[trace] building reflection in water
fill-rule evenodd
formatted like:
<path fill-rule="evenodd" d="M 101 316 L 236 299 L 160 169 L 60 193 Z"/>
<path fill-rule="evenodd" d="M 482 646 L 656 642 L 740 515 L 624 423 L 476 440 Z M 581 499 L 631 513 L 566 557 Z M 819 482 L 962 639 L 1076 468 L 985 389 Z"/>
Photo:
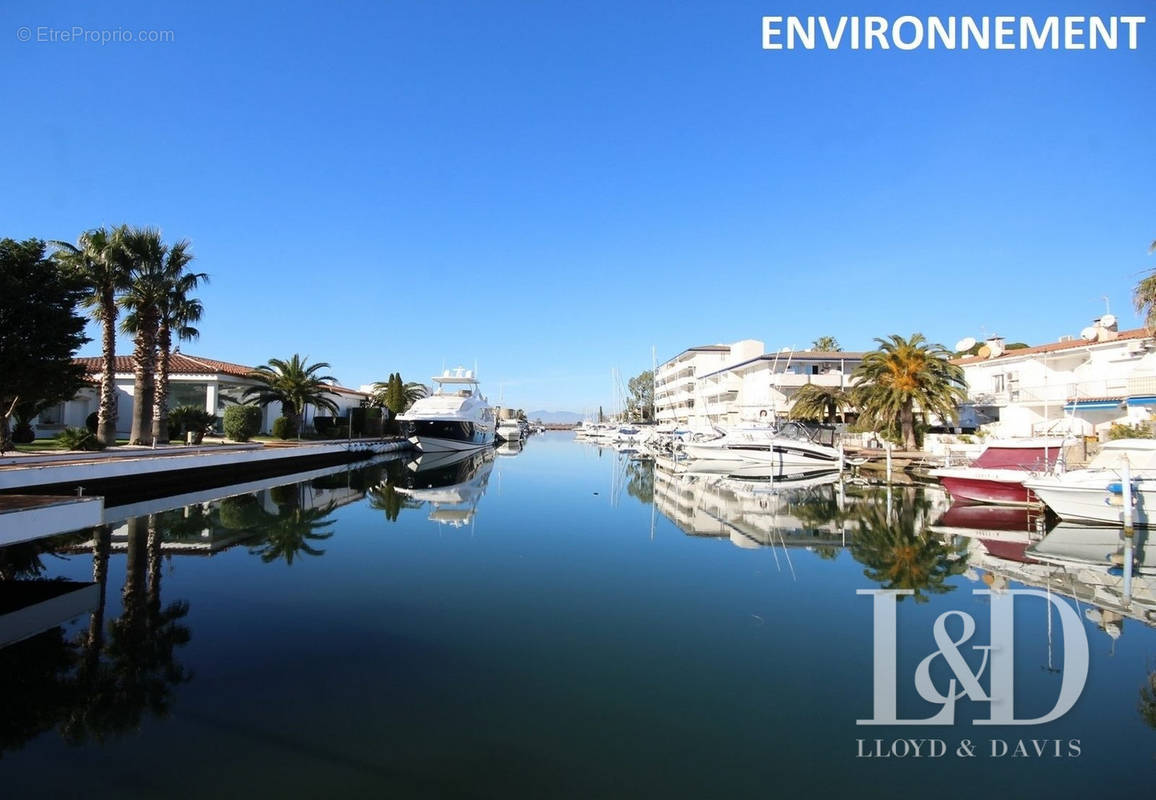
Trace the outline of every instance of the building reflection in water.
<path fill-rule="evenodd" d="M 758 468 L 696 462 L 686 464 L 663 458 L 633 461 L 625 470 L 630 477 L 628 493 L 646 503 L 652 487 L 654 508 L 687 535 L 725 538 L 739 548 L 775 547 L 788 557 L 791 548 L 804 548 L 831 559 L 845 548 L 864 568 L 864 576 L 886 588 L 914 590 L 916 603 L 959 587 L 957 576 L 996 591 L 1008 589 L 1014 583 L 1073 599 L 1086 619 L 1114 641 L 1123 633 L 1126 618 L 1156 628 L 1156 546 L 1147 530 L 1138 528 L 1130 543 L 1117 528 L 1072 524 L 1047 517 L 1042 509 L 955 504 L 937 487 L 872 485 L 832 473 L 767 474 Z M 1156 728 L 1156 672 L 1148 672 L 1139 691 L 1138 712 L 1147 723 Z M 1131 576 L 1124 576 L 1126 563 L 1132 563 Z"/>

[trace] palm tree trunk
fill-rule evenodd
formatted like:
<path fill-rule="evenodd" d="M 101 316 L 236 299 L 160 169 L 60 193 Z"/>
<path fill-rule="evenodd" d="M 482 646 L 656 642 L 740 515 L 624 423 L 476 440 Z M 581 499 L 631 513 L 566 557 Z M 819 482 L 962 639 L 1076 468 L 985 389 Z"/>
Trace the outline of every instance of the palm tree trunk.
<path fill-rule="evenodd" d="M 105 291 L 101 298 L 102 348 L 103 365 L 98 412 L 97 439 L 107 446 L 114 445 L 116 440 L 117 416 L 117 404 L 115 379 L 116 365 L 115 345 L 116 341 L 116 320 L 117 314 L 114 291 Z"/>
<path fill-rule="evenodd" d="M 913 403 L 909 398 L 904 403 L 901 409 L 900 416 L 902 435 L 905 449 L 911 451 L 917 450 L 917 445 L 915 435 Z"/>
<path fill-rule="evenodd" d="M 152 428 L 151 424 L 154 392 L 154 373 L 156 357 L 156 317 L 142 312 L 133 355 L 134 379 L 134 400 L 133 421 L 130 438 L 130 444 L 151 444 Z"/>
<path fill-rule="evenodd" d="M 148 576 L 147 580 L 147 608 L 150 621 L 154 621 L 159 617 L 161 605 L 160 591 L 161 587 L 162 557 L 162 543 L 161 534 L 158 527 L 158 518 L 156 514 L 148 514 L 146 547 Z"/>
<path fill-rule="evenodd" d="M 169 417 L 168 404 L 169 374 L 171 358 L 171 329 L 162 322 L 157 335 L 157 355 L 155 371 L 155 388 L 152 412 L 151 430 L 153 439 L 160 444 L 169 444 Z"/>
<path fill-rule="evenodd" d="M 147 529 L 142 531 L 146 523 L 142 517 L 132 517 L 127 522 L 128 538 L 126 547 L 125 576 L 122 592 L 123 618 L 131 629 L 140 623 L 144 609 L 147 560 Z"/>
<path fill-rule="evenodd" d="M 111 539 L 110 529 L 104 524 L 93 529 L 93 582 L 99 586 L 99 596 L 97 608 L 91 613 L 89 628 L 84 647 L 84 662 L 90 676 L 95 669 L 103 644 L 104 615 L 107 599 L 107 581 Z"/>

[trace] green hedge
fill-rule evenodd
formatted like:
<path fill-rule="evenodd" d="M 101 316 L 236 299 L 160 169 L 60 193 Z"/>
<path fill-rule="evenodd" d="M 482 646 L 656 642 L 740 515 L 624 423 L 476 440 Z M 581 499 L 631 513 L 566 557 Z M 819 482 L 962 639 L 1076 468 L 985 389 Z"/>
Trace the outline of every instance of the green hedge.
<path fill-rule="evenodd" d="M 229 439 L 240 442 L 246 442 L 260 431 L 261 417 L 261 410 L 258 406 L 250 404 L 229 405 L 224 412 L 223 423 L 224 433 Z"/>

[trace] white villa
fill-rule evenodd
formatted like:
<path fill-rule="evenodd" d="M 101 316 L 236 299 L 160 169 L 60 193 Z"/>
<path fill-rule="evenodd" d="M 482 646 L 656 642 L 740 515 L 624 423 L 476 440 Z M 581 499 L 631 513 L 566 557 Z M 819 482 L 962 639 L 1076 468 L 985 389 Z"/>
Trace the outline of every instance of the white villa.
<path fill-rule="evenodd" d="M 1027 436 L 1066 431 L 1087 436 L 1100 436 L 1114 423 L 1148 423 L 1156 406 L 1156 342 L 1144 328 L 1117 332 L 1114 318 L 1106 317 L 1085 329 L 1079 338 L 1069 336 L 1050 344 L 1007 351 L 999 337 L 989 339 L 979 355 L 954 360 L 963 368 L 968 385 L 970 405 L 980 420 L 994 420 L 984 425 L 984 430 L 999 436 Z"/>
<path fill-rule="evenodd" d="M 221 418 L 230 399 L 239 402 L 244 390 L 256 384 L 249 376 L 253 367 L 177 353 L 172 356 L 170 372 L 169 406 L 198 405 Z M 86 369 L 91 385 L 82 390 L 71 400 L 46 410 L 33 422 L 39 437 L 51 437 L 66 426 L 83 428 L 87 417 L 99 408 L 99 385 L 102 377 L 103 359 L 99 357 L 76 358 Z M 133 404 L 134 383 L 131 356 L 117 356 L 115 378 L 118 406 L 118 435 L 127 437 L 130 433 Z M 349 409 L 358 407 L 368 396 L 363 392 L 334 385 L 333 398 L 340 410 L 336 416 L 347 416 Z M 274 420 L 281 415 L 280 405 L 274 403 L 263 409 L 261 432 L 268 433 Z M 306 408 L 305 425 L 311 424 L 315 409 Z"/>
<path fill-rule="evenodd" d="M 744 420 L 787 417 L 799 388 L 811 383 L 847 389 L 850 385 L 850 375 L 863 359 L 862 352 L 789 351 L 766 353 L 763 341 L 749 339 L 727 344 L 709 345 L 689 348 L 658 367 L 655 378 L 656 419 L 660 423 L 687 424 L 694 419 L 724 424 L 734 424 Z"/>

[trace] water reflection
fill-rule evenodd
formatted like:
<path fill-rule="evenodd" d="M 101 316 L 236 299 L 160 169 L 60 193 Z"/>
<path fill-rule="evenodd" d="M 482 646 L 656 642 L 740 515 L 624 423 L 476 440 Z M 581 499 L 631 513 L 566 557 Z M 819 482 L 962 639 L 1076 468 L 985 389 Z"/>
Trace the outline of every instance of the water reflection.
<path fill-rule="evenodd" d="M 0 755 L 54 728 L 69 743 L 99 742 L 139 728 L 146 716 L 164 718 L 169 712 L 176 687 L 193 679 L 177 655 L 191 641 L 187 600 L 161 601 L 165 558 L 213 555 L 240 545 L 266 563 L 282 561 L 289 566 L 302 555 L 321 556 L 326 551 L 317 544 L 333 536 L 333 511 L 401 479 L 405 472 L 400 462 L 384 462 L 354 470 L 341 467 L 217 490 L 217 498 L 173 507 L 182 498 L 159 498 L 132 505 L 132 510 L 165 509 L 137 515 L 112 507 L 106 517 L 114 522 L 86 531 L 0 548 L 0 709 Z M 68 556 L 92 556 L 91 584 L 53 578 L 54 567 L 66 565 Z M 123 554 L 124 577 L 118 599 L 109 592 L 110 562 Z M 69 624 L 79 611 L 87 614 L 87 625 Z M 106 620 L 110 603 L 119 601 L 119 614 Z"/>
<path fill-rule="evenodd" d="M 429 506 L 428 520 L 452 527 L 461 527 L 471 524 L 474 520 L 478 505 L 485 493 L 494 464 L 495 452 L 489 449 L 457 453 L 427 454 L 409 463 L 406 473 L 394 490 L 416 507 Z"/>
<path fill-rule="evenodd" d="M 79 603 L 54 625 L 0 651 L 0 754 L 37 777 L 52 763 L 89 765 L 97 793 L 116 791 L 120 774 L 137 768 L 178 775 L 186 755 L 209 743 L 255 754 L 171 788 L 204 795 L 209 779 L 254 792 L 280 790 L 320 796 L 351 780 L 350 794 L 395 794 L 411 785 L 480 795 L 537 796 L 600 767 L 584 796 L 661 793 L 754 796 L 780 778 L 788 794 L 802 794 L 829 774 L 848 772 L 841 795 L 868 786 L 884 767 L 906 777 L 913 762 L 865 765 L 847 755 L 857 703 L 870 701 L 868 612 L 853 591 L 869 584 L 913 590 L 903 620 L 929 619 L 949 608 L 982 605 L 968 590 L 1029 585 L 1071 597 L 1099 642 L 1087 692 L 1071 719 L 1094 744 L 1078 767 L 1087 774 L 1101 773 L 1108 757 L 1133 763 L 1156 746 L 1142 736 L 1156 726 L 1156 665 L 1145 660 L 1155 640 L 1143 609 L 1153 561 L 1147 541 L 1134 541 L 1136 569 L 1127 604 L 1118 567 L 1123 551 L 1104 529 L 1072 530 L 1027 512 L 951 506 L 935 487 L 885 487 L 827 473 L 768 474 L 730 466 L 632 459 L 548 440 L 501 464 L 508 489 L 532 472 L 534 492 L 513 490 L 483 506 L 498 452 L 318 472 L 136 505 L 137 515 L 112 508 L 108 527 L 0 551 L 0 629 L 8 616 L 4 590 L 19 584 Z M 469 525 L 479 511 L 501 517 L 484 538 L 403 535 L 439 524 Z M 1021 640 L 1031 672 L 1042 659 L 1045 619 L 1025 612 Z M 1020 790 L 1032 767 L 991 762 L 992 781 Z M 721 675 L 767 668 L 774 679 L 742 682 L 742 692 Z M 967 761 L 935 764 L 952 783 L 967 787 Z M 1070 778 L 1050 778 L 1042 763 L 1031 774 L 1042 792 Z M 524 778 L 549 757 L 548 780 L 527 787 Z M 77 756 L 58 741 L 108 744 Z M 645 510 L 656 541 L 639 541 Z M 546 513 L 565 535 L 542 535 Z M 615 490 L 608 509 L 604 479 L 613 469 Z M 123 732 L 140 730 L 153 734 L 113 743 Z M 261 766 L 272 759 L 284 767 L 272 778 Z M 1130 634 L 1113 655 L 1111 634 Z M 767 577 L 772 552 L 782 573 Z M 509 791 L 497 774 L 519 776 Z M 682 759 L 689 741 L 699 758 Z"/>
<path fill-rule="evenodd" d="M 0 752 L 16 749 L 42 732 L 55 729 L 69 742 L 103 741 L 111 736 L 137 729 L 145 715 L 166 716 L 174 688 L 191 677 L 177 659 L 177 649 L 190 642 L 191 632 L 182 622 L 190 609 L 184 600 L 163 605 L 161 595 L 162 574 L 161 533 L 156 516 L 130 519 L 125 536 L 125 575 L 120 594 L 120 615 L 106 622 L 111 534 L 105 525 L 91 532 L 92 582 L 98 592 L 85 629 L 70 634 L 62 623 L 0 650 L 0 693 L 6 713 L 0 718 Z M 51 615 L 53 608 L 45 603 L 23 603 L 15 599 L 28 593 L 18 574 L 8 573 L 0 584 L 5 599 L 6 622 L 12 623 L 10 617 Z M 23 575 L 54 585 L 65 582 L 45 581 L 40 555 L 75 546 L 74 542 L 60 541 L 31 543 L 41 550 L 34 557 L 25 551 Z M 12 554 L 5 551 L 0 557 L 11 562 Z"/>

